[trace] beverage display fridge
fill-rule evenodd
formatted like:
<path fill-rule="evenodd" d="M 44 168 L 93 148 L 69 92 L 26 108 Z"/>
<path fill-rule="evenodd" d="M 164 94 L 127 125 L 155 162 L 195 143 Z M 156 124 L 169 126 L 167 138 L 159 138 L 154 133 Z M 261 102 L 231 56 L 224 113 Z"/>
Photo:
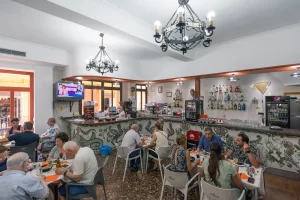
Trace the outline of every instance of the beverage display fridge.
<path fill-rule="evenodd" d="M 193 121 L 197 122 L 200 117 L 201 114 L 203 114 L 203 101 L 201 100 L 186 100 L 185 103 L 185 119 L 188 121 Z"/>
<path fill-rule="evenodd" d="M 282 128 L 290 128 L 290 97 L 288 96 L 266 96 L 266 126 L 278 126 Z"/>

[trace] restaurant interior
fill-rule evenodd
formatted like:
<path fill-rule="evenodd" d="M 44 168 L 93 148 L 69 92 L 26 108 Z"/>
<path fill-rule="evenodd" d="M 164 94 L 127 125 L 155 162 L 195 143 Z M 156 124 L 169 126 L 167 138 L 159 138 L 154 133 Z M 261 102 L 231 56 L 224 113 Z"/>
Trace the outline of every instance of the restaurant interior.
<path fill-rule="evenodd" d="M 222 1 L 170 0 L 84 0 L 0 0 L 0 159 L 2 145 L 6 147 L 8 154 L 6 159 L 13 157 L 17 143 L 12 142 L 7 135 L 13 125 L 12 119 L 18 118 L 21 127 L 30 121 L 33 125 L 32 131 L 41 137 L 55 125 L 81 148 L 87 147 L 94 152 L 103 178 L 95 190 L 95 195 L 76 198 L 81 199 L 95 196 L 99 199 L 173 199 L 230 199 L 300 200 L 300 61 L 299 57 L 300 45 L 298 38 L 300 34 L 300 1 L 269 0 L 244 2 L 233 0 Z M 244 188 L 241 193 L 235 194 L 234 190 L 215 184 L 207 184 L 207 172 L 210 178 L 213 140 L 209 139 L 208 131 L 221 140 L 222 158 L 228 161 L 233 170 L 238 166 L 236 174 Z M 127 136 L 133 132 L 137 133 L 139 139 L 133 141 L 139 151 L 138 158 L 140 162 L 137 170 L 129 163 L 132 151 L 124 150 Z M 172 165 L 176 165 L 181 135 L 185 135 L 185 151 L 189 152 L 186 157 L 185 172 L 172 170 Z M 63 199 L 58 186 L 59 177 L 55 168 L 51 169 L 57 180 L 45 184 L 50 191 L 47 199 Z M 241 150 L 250 162 L 235 160 L 233 146 L 237 145 L 242 133 L 248 138 Z M 36 145 L 33 163 L 46 162 L 50 150 L 58 145 L 53 138 L 53 146 L 45 153 Z M 166 134 L 168 148 L 162 146 L 157 132 Z M 209 143 L 208 150 L 202 144 L 202 139 Z M 195 164 L 195 174 L 188 169 Z M 209 160 L 208 171 L 205 166 L 205 160 Z M 0 170 L 0 188 L 5 186 L 1 184 L 2 175 Z M 216 176 L 220 178 L 219 167 Z M 216 198 L 218 194 L 225 198 Z"/>

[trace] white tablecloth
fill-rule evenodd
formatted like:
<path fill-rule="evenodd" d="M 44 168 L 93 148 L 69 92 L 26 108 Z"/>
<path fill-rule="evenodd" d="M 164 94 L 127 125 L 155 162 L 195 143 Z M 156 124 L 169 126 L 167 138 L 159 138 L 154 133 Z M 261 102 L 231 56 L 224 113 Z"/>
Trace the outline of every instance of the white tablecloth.
<path fill-rule="evenodd" d="M 246 179 L 242 179 L 242 181 L 244 185 L 247 189 L 254 190 L 255 190 L 255 194 L 254 199 L 258 199 L 258 193 L 261 195 L 265 195 L 264 183 L 263 170 L 262 168 L 255 168 L 255 173 L 253 176 L 253 177 L 255 180 L 255 182 L 253 184 L 249 183 Z M 246 167 L 239 167 L 239 173 L 243 173 L 247 174 Z M 196 158 L 196 154 L 192 153 L 191 152 L 190 156 Z M 201 155 L 200 157 L 201 161 L 206 157 Z M 201 167 L 203 166 L 199 166 L 199 170 Z"/>
<path fill-rule="evenodd" d="M 54 164 L 52 168 L 50 171 L 46 172 L 42 172 L 41 175 L 46 176 L 56 175 L 55 174 L 55 170 L 54 172 L 55 166 Z M 28 171 L 27 174 L 34 176 L 38 177 L 37 176 L 37 168 L 35 169 L 31 170 L 33 171 Z M 65 176 L 61 175 L 55 180 L 50 182 L 46 182 L 46 184 L 49 184 L 55 181 L 59 180 L 63 180 L 65 178 L 63 177 Z M 63 160 L 66 161 L 69 163 L 69 167 L 67 168 L 70 168 L 73 162 L 73 159 L 68 159 L 70 160 Z M 38 164 L 36 163 L 38 162 L 34 163 L 32 164 Z"/>

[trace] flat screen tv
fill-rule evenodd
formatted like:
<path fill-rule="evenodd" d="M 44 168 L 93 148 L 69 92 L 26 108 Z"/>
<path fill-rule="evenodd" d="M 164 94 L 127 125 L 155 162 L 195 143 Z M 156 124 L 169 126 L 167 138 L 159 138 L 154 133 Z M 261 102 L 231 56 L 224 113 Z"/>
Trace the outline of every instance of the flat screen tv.
<path fill-rule="evenodd" d="M 84 99 L 84 85 L 78 82 L 59 82 L 54 85 L 54 99 L 57 101 L 76 101 Z"/>

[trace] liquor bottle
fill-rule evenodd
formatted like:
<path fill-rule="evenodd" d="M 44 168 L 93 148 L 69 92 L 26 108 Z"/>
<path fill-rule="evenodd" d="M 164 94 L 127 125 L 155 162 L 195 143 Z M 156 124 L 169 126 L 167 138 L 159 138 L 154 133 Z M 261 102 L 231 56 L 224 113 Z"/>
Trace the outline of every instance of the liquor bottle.
<path fill-rule="evenodd" d="M 224 108 L 224 106 L 222 102 L 220 108 L 221 109 L 223 110 Z"/>
<path fill-rule="evenodd" d="M 230 85 L 230 91 L 232 94 L 232 85 Z"/>
<path fill-rule="evenodd" d="M 214 109 L 213 105 L 213 101 L 211 104 L 211 109 Z"/>
<path fill-rule="evenodd" d="M 237 110 L 237 104 L 235 102 L 234 106 L 234 110 Z"/>
<path fill-rule="evenodd" d="M 238 110 L 241 110 L 241 104 L 239 102 L 238 106 Z"/>
<path fill-rule="evenodd" d="M 226 85 L 226 92 L 228 92 L 228 85 Z"/>
<path fill-rule="evenodd" d="M 243 103 L 242 108 L 243 111 L 246 111 L 246 105 L 247 104 Z"/>
<path fill-rule="evenodd" d="M 219 102 L 217 102 L 216 107 L 216 109 L 219 109 Z"/>
<path fill-rule="evenodd" d="M 227 97 L 227 101 L 230 101 L 230 95 L 228 93 Z"/>
<path fill-rule="evenodd" d="M 228 101 L 227 110 L 230 110 L 231 109 L 230 104 Z"/>

